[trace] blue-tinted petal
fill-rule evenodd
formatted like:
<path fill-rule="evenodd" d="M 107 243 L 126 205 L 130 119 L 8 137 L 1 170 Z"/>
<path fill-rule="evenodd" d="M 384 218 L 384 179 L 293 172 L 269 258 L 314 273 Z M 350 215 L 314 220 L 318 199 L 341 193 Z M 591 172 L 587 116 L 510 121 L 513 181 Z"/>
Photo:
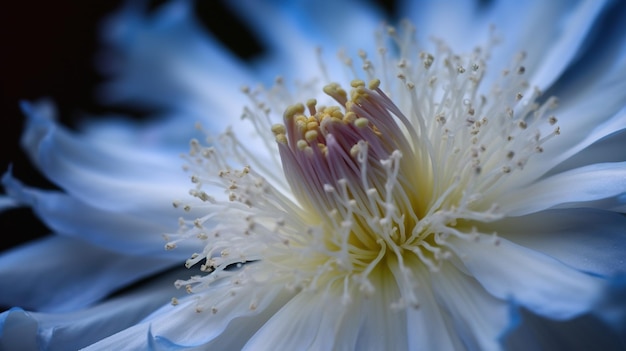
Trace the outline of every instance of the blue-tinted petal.
<path fill-rule="evenodd" d="M 521 245 L 548 255 L 578 270 L 598 275 L 609 277 L 626 272 L 626 219 L 623 215 L 609 212 L 589 209 L 569 209 L 565 210 L 551 210 L 517 218 L 508 218 L 500 222 L 492 224 L 488 227 L 503 236 Z"/>
<path fill-rule="evenodd" d="M 551 85 L 577 56 L 584 47 L 585 41 L 607 5 L 609 1 L 570 1 L 564 0 L 547 2 L 538 0 L 521 2 L 497 1 L 487 4 L 476 2 L 451 1 L 406 1 L 402 3 L 400 13 L 409 16 L 418 27 L 418 36 L 427 47 L 431 36 L 443 39 L 455 50 L 473 50 L 475 45 L 482 45 L 488 42 L 492 26 L 494 26 L 499 37 L 503 39 L 494 49 L 494 58 L 488 63 L 496 69 L 485 80 L 490 81 L 512 60 L 514 55 L 522 51 L 528 53 L 524 64 L 531 75 L 530 83 L 544 89 Z M 536 34 L 540 27 L 541 35 Z"/>
<path fill-rule="evenodd" d="M 148 343 L 156 344 L 165 347 L 236 350 L 241 349 L 247 340 L 290 298 L 291 294 L 286 294 L 282 287 L 272 287 L 267 291 L 240 291 L 235 298 L 225 296 L 233 287 L 226 285 L 207 292 L 200 302 L 204 308 L 201 312 L 195 311 L 198 304 L 197 296 L 190 296 L 180 300 L 180 304 L 176 306 L 165 306 L 147 318 L 143 322 L 105 339 L 92 346 L 86 350 L 120 349 L 125 347 L 131 349 L 146 349 Z M 256 293 L 260 299 L 255 311 L 250 310 L 250 300 Z M 210 308 L 215 305 L 220 307 L 214 314 Z M 153 341 L 147 342 L 149 333 L 153 334 Z"/>
<path fill-rule="evenodd" d="M 29 119 L 21 142 L 34 163 L 46 176 L 73 196 L 94 207 L 109 210 L 113 212 L 158 213 L 172 212 L 171 201 L 187 193 L 189 187 L 186 177 L 180 168 L 182 162 L 171 155 L 164 155 L 146 150 L 110 148 L 70 132 L 53 121 L 54 115 L 49 111 L 52 107 L 45 103 L 35 104 L 23 103 L 23 109 Z"/>
<path fill-rule="evenodd" d="M 165 274 L 149 283 L 143 284 L 141 288 L 110 299 L 97 305 L 74 312 L 53 314 L 45 313 L 27 312 L 16 308 L 0 314 L 0 350 L 74 350 L 85 347 L 113 334 L 134 325 L 147 315 L 159 307 L 169 303 L 172 297 L 179 296 L 185 293 L 175 289 L 172 282 L 184 272 L 178 271 Z"/>
<path fill-rule="evenodd" d="M 326 80 L 321 71 L 316 49 L 320 46 L 327 54 L 329 65 L 326 65 L 330 81 L 341 81 L 344 76 L 343 64 L 336 58 L 336 53 L 341 50 L 351 57 L 356 56 L 357 50 L 361 49 L 372 55 L 377 55 L 374 31 L 379 30 L 384 19 L 382 12 L 365 2 L 347 1 L 300 1 L 292 2 L 243 0 L 228 3 L 245 21 L 270 49 L 268 56 L 257 64 L 257 70 L 266 82 L 277 74 L 284 75 L 290 80 L 307 81 L 313 78 Z"/>
<path fill-rule="evenodd" d="M 626 162 L 608 163 L 596 164 L 567 171 L 535 182 L 518 190 L 514 190 L 504 194 L 496 201 L 505 213 L 516 216 L 532 213 L 551 208 L 565 208 L 588 207 L 594 204 L 602 204 L 594 201 L 620 196 L 626 192 Z"/>
<path fill-rule="evenodd" d="M 168 213 L 154 212 L 149 214 L 118 212 L 101 210 L 58 191 L 42 190 L 27 187 L 7 173 L 2 180 L 6 190 L 12 197 L 22 204 L 30 206 L 42 221 L 60 235 L 72 237 L 89 242 L 94 245 L 116 252 L 134 255 L 151 255 L 155 257 L 159 256 L 167 260 L 180 259 L 189 255 L 189 246 L 193 245 L 193 239 L 182 243 L 179 250 L 169 251 L 164 250 L 165 241 L 161 235 L 176 232 L 177 226 L 176 217 Z"/>
<path fill-rule="evenodd" d="M 134 282 L 172 266 L 173 260 L 141 256 L 128 256 L 102 249 L 74 239 L 58 236 L 50 236 L 26 244 L 3 253 L 0 257 L 0 306 L 15 306 L 47 312 L 62 312 L 74 310 L 87 306 L 103 298 L 112 292 Z"/>
<path fill-rule="evenodd" d="M 111 80 L 102 87 L 101 98 L 108 104 L 131 103 L 145 106 L 167 108 L 177 112 L 179 123 L 191 126 L 198 121 L 203 121 L 221 130 L 229 120 L 240 117 L 243 95 L 240 91 L 241 84 L 254 83 L 244 66 L 199 24 L 193 13 L 193 1 L 170 1 L 150 13 L 142 3 L 131 2 L 115 16 L 109 19 L 103 31 L 104 39 L 110 55 L 101 59 L 101 68 L 110 75 Z"/>
<path fill-rule="evenodd" d="M 17 207 L 20 205 L 14 199 L 8 196 L 0 196 L 0 212 L 8 209 Z"/>
<path fill-rule="evenodd" d="M 471 275 L 492 295 L 502 300 L 509 300 L 514 301 L 538 314 L 555 319 L 568 319 L 589 311 L 598 301 L 606 286 L 606 282 L 599 278 L 583 273 L 560 262 L 555 259 L 544 254 L 518 245 L 503 238 L 497 242 L 489 235 L 481 235 L 478 241 L 452 240 L 453 249 L 463 263 L 457 261 L 457 267 Z"/>
<path fill-rule="evenodd" d="M 595 82 L 616 75 L 622 77 L 626 66 L 626 41 L 623 34 L 626 30 L 626 3 L 622 1 L 612 1 L 596 24 L 582 51 L 576 61 L 571 64 L 556 83 L 546 94 L 560 96 L 576 96 L 587 87 L 593 86 Z"/>
<path fill-rule="evenodd" d="M 623 106 L 626 98 L 626 81 L 616 77 L 610 78 L 606 77 L 605 81 L 589 88 L 583 96 L 571 97 L 561 103 L 559 108 L 553 112 L 558 117 L 561 134 L 547 142 L 542 153 L 533 156 L 531 160 L 518 175 L 520 182 L 527 183 L 533 182 L 545 175 L 567 170 L 573 167 L 561 163 L 575 156 L 581 151 L 606 137 L 626 129 L 626 107 Z M 588 159 L 587 163 L 578 164 L 580 167 L 603 161 L 600 159 Z M 552 131 L 544 130 L 544 135 Z M 620 151 L 616 151 L 612 154 L 618 155 Z M 614 161 L 624 161 L 618 158 Z M 597 94 L 600 90 L 603 94 Z"/>

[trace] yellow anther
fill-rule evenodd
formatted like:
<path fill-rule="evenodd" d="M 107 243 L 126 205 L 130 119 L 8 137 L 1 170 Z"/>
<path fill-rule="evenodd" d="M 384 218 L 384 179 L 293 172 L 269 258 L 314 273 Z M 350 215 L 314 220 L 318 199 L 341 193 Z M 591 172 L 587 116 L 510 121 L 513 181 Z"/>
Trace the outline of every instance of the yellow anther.
<path fill-rule="evenodd" d="M 350 154 L 352 157 L 356 157 L 358 154 L 360 150 L 360 148 L 358 144 L 354 144 L 350 150 Z"/>
<path fill-rule="evenodd" d="M 352 80 L 350 84 L 353 88 L 362 87 L 366 86 L 365 85 L 365 84 L 362 80 L 356 79 L 354 80 Z"/>
<path fill-rule="evenodd" d="M 347 99 L 347 92 L 341 88 L 338 84 L 334 83 L 331 83 L 331 84 L 324 86 L 323 91 L 328 95 L 341 102 L 346 99 Z"/>
<path fill-rule="evenodd" d="M 368 126 L 369 125 L 369 121 L 367 118 L 359 117 L 361 118 L 357 118 L 354 123 L 358 128 L 363 128 Z"/>
<path fill-rule="evenodd" d="M 285 134 L 276 134 L 275 137 L 276 141 L 283 144 L 287 144 L 288 142 Z"/>
<path fill-rule="evenodd" d="M 304 140 L 300 139 L 297 143 L 297 148 L 301 150 L 303 150 L 308 147 L 308 143 Z"/>
<path fill-rule="evenodd" d="M 287 119 L 293 118 L 294 116 L 303 114 L 304 112 L 304 105 L 303 105 L 299 103 L 294 105 L 288 106 L 284 113 L 284 118 Z"/>
<path fill-rule="evenodd" d="M 310 142 L 316 140 L 318 136 L 318 132 L 315 130 L 310 130 L 305 133 L 305 139 Z"/>
<path fill-rule="evenodd" d="M 350 111 L 344 115 L 343 121 L 347 123 L 352 123 L 356 121 L 357 117 L 357 116 L 354 112 Z"/>
<path fill-rule="evenodd" d="M 306 101 L 306 105 L 311 115 L 315 115 L 316 114 L 316 110 L 317 100 L 315 99 L 310 99 Z"/>
<path fill-rule="evenodd" d="M 344 115 L 339 109 L 335 109 L 337 110 L 332 111 L 331 116 L 338 119 L 343 119 Z"/>
<path fill-rule="evenodd" d="M 315 130 L 319 127 L 319 123 L 316 121 L 312 121 L 314 122 L 308 122 L 306 126 L 306 129 L 309 130 Z"/>
<path fill-rule="evenodd" d="M 379 79 L 374 79 L 369 82 L 369 89 L 371 90 L 375 90 L 379 88 L 380 84 L 381 83 Z"/>
<path fill-rule="evenodd" d="M 308 122 L 303 118 L 297 118 L 295 122 L 296 128 L 301 131 L 306 129 L 306 126 Z"/>
<path fill-rule="evenodd" d="M 271 131 L 272 131 L 274 135 L 283 134 L 287 133 L 286 132 L 285 126 L 282 124 L 275 124 L 271 127 Z"/>

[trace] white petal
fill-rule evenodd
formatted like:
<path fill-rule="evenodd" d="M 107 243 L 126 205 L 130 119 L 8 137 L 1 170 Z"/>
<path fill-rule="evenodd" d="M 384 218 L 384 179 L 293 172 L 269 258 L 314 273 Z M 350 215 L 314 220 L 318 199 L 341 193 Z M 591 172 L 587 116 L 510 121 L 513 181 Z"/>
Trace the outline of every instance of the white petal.
<path fill-rule="evenodd" d="M 393 278 L 380 275 L 372 278 L 372 284 L 378 287 L 374 296 L 366 298 L 353 286 L 348 293 L 351 299 L 348 303 L 342 299 L 342 291 L 330 291 L 327 296 L 322 292 L 302 292 L 290 301 L 263 326 L 246 345 L 246 350 L 271 350 L 275 349 L 286 350 L 304 349 L 323 350 L 399 350 L 407 348 L 406 316 L 403 310 L 393 310 L 390 306 L 400 298 Z"/>
<path fill-rule="evenodd" d="M 432 287 L 434 283 L 429 278 L 428 274 L 422 266 L 423 271 L 415 274 L 418 281 L 416 282 L 419 289 L 419 299 L 420 305 L 419 309 L 410 309 L 406 311 L 407 315 L 406 327 L 407 331 L 409 349 L 414 350 L 464 350 L 465 348 L 455 327 L 446 311 L 440 306 L 445 306 L 435 294 Z"/>
<path fill-rule="evenodd" d="M 272 287 L 262 291 L 241 291 L 234 297 L 228 297 L 227 292 L 233 288 L 229 285 L 209 290 L 205 296 L 199 297 L 208 303 L 203 311 L 199 313 L 195 311 L 197 304 L 197 296 L 189 296 L 180 300 L 180 304 L 176 306 L 165 306 L 147 318 L 143 322 L 100 341 L 85 350 L 118 349 L 124 348 L 133 349 L 147 349 L 149 332 L 153 335 L 152 343 L 164 347 L 169 345 L 184 348 L 202 347 L 204 349 L 212 347 L 231 350 L 240 349 L 244 344 L 291 296 L 283 291 L 282 287 Z M 250 301 L 257 293 L 260 299 L 254 311 L 250 310 Z M 212 305 L 219 306 L 218 311 L 214 314 L 211 310 Z"/>
<path fill-rule="evenodd" d="M 509 308 L 507 303 L 492 296 L 473 278 L 465 275 L 449 265 L 444 265 L 441 271 L 431 274 L 434 290 L 438 300 L 444 310 L 449 314 L 455 328 L 455 332 L 463 339 L 465 345 L 471 350 L 498 350 L 502 347 L 499 342 L 499 338 L 509 319 Z"/>
<path fill-rule="evenodd" d="M 365 312 L 363 323 L 361 327 L 361 332 L 358 337 L 356 349 L 387 350 L 396 350 L 407 349 L 409 344 L 409 335 L 412 331 L 407 328 L 409 324 L 409 319 L 408 315 L 392 308 L 392 304 L 398 301 L 400 297 L 400 293 L 397 286 L 397 283 L 392 275 L 382 271 L 370 277 L 376 290 L 372 298 L 363 300 Z"/>
<path fill-rule="evenodd" d="M 517 216 L 536 212 L 555 207 L 565 207 L 570 208 L 575 207 L 588 206 L 590 201 L 604 199 L 620 195 L 626 192 L 626 161 L 617 163 L 610 163 L 596 164 L 561 173 L 536 182 L 526 187 L 506 193 L 497 201 L 503 212 L 513 216 Z"/>
<path fill-rule="evenodd" d="M 291 300 L 267 321 L 263 326 L 245 345 L 244 350 L 283 350 L 314 349 L 325 350 L 332 349 L 335 336 L 334 330 L 338 327 L 345 311 L 345 306 L 341 306 L 340 299 L 333 301 L 315 294 L 301 293 Z"/>
<path fill-rule="evenodd" d="M 585 274 L 541 253 L 515 244 L 503 238 L 499 238 L 499 245 L 496 244 L 491 236 L 482 234 L 479 241 L 452 240 L 454 252 L 461 258 L 463 267 L 490 293 L 500 299 L 514 301 L 538 314 L 555 319 L 567 319 L 588 311 L 598 300 L 606 283 L 601 279 Z"/>

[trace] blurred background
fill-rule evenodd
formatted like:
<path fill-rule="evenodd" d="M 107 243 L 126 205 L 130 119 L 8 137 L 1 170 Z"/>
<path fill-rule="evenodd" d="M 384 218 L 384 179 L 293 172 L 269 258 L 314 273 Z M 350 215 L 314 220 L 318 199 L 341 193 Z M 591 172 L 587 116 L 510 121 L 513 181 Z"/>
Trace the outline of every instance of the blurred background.
<path fill-rule="evenodd" d="M 95 98 L 95 87 L 105 79 L 95 68 L 96 57 L 102 48 L 99 38 L 102 20 L 122 6 L 122 0 L 59 0 L 51 1 L 22 0 L 3 5 L 0 11 L 0 68 L 2 72 L 0 78 L 1 120 L 0 135 L 2 139 L 0 150 L 0 175 L 12 164 L 14 174 L 27 184 L 48 189 L 55 189 L 54 185 L 41 176 L 31 165 L 19 144 L 24 118 L 19 107 L 19 101 L 49 98 L 56 104 L 61 122 L 72 129 L 84 115 L 97 116 L 112 112 L 120 112 L 138 119 L 148 115 L 151 111 L 139 111 L 130 106 L 102 106 Z M 240 21 L 219 1 L 198 0 L 195 11 L 207 29 L 223 40 L 228 47 L 244 60 L 262 52 L 262 47 Z M 49 230 L 27 209 L 13 209 L 0 214 L 0 251 L 41 236 L 49 234 Z M 394 2 L 390 0 L 374 1 L 389 14 L 393 13 Z M 149 1 L 149 8 L 153 11 L 166 1 Z"/>

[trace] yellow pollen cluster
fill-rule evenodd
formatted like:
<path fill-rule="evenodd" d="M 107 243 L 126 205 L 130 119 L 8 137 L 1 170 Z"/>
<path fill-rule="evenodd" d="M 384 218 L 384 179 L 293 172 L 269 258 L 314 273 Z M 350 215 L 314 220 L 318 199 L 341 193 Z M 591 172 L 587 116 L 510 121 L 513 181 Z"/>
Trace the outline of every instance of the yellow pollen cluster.
<path fill-rule="evenodd" d="M 348 101 L 348 93 L 337 84 L 329 84 L 324 87 L 324 92 L 332 97 L 344 107 L 345 113 L 340 106 L 317 106 L 317 100 L 311 99 L 306 102 L 306 106 L 301 103 L 289 106 L 283 114 L 284 124 L 275 124 L 270 128 L 277 142 L 285 145 L 291 142 L 301 151 L 312 152 L 311 147 L 317 147 L 325 156 L 327 152 L 326 136 L 330 133 L 329 130 L 345 127 L 351 125 L 357 128 L 371 127 L 375 134 L 381 135 L 376 126 L 371 126 L 369 119 L 358 115 L 352 110 L 353 106 L 363 103 L 369 94 L 365 88 L 365 83 L 359 79 L 351 82 L 352 89 Z M 370 83 L 371 90 L 377 88 L 380 82 L 376 80 Z"/>

